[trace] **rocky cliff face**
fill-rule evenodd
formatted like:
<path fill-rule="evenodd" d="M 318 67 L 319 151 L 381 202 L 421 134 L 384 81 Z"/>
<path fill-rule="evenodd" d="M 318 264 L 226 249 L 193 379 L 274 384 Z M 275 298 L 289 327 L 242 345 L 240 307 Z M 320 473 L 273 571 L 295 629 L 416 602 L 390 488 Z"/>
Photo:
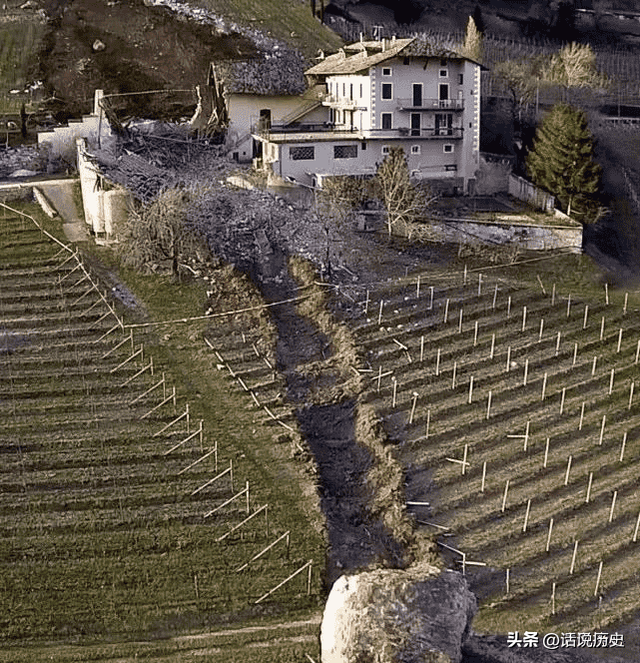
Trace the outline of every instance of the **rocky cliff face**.
<path fill-rule="evenodd" d="M 472 619 L 476 611 L 476 599 L 467 586 L 465 578 L 459 573 L 424 565 L 418 569 L 398 570 L 386 569 L 342 576 L 334 583 L 327 602 L 321 628 L 322 663 L 412 663 L 419 661 L 426 663 L 459 663 L 462 659 L 462 648 L 470 633 Z"/>

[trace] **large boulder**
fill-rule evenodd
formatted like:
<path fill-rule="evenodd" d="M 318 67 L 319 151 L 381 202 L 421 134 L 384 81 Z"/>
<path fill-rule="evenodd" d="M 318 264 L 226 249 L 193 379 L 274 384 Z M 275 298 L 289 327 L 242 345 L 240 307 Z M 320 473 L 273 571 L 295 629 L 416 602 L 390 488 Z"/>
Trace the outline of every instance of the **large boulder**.
<path fill-rule="evenodd" d="M 326 604 L 321 629 L 322 663 L 460 663 L 462 657 L 461 649 L 471 630 L 471 623 L 476 611 L 476 599 L 467 586 L 465 578 L 457 572 L 441 570 L 422 564 L 418 569 L 396 570 L 386 569 L 341 576 L 333 585 Z"/>

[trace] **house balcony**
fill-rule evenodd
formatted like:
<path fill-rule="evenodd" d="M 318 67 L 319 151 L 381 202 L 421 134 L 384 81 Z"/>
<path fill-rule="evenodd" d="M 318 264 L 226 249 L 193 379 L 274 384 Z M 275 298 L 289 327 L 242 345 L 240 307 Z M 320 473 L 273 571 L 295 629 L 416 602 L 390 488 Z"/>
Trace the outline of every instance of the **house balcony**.
<path fill-rule="evenodd" d="M 398 99 L 398 109 L 411 111 L 420 110 L 436 110 L 440 109 L 453 110 L 463 110 L 464 106 L 464 99 L 433 99 L 429 98 L 413 99 Z"/>
<path fill-rule="evenodd" d="M 354 99 L 347 97 L 326 94 L 322 100 L 322 104 L 336 109 L 347 110 L 366 109 Z"/>
<path fill-rule="evenodd" d="M 339 139 L 352 140 L 363 140 L 367 139 L 388 140 L 405 138 L 420 139 L 460 139 L 464 136 L 462 127 L 418 128 L 403 127 L 392 129 L 368 129 L 348 128 L 343 125 L 337 125 L 330 123 L 299 123 L 281 124 L 262 121 L 252 127 L 252 134 L 257 138 L 271 142 L 278 143 L 313 141 L 327 141 Z"/>

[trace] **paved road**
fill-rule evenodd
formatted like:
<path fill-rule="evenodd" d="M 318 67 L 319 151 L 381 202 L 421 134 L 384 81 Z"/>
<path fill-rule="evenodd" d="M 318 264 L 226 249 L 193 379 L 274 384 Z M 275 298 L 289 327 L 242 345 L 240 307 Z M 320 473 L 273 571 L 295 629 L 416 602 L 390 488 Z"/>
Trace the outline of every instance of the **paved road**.
<path fill-rule="evenodd" d="M 86 223 L 79 215 L 73 197 L 73 191 L 74 181 L 71 180 L 67 181 L 56 180 L 51 182 L 44 181 L 37 184 L 56 210 L 63 220 L 63 230 L 67 238 L 72 242 L 88 241 L 89 237 Z"/>

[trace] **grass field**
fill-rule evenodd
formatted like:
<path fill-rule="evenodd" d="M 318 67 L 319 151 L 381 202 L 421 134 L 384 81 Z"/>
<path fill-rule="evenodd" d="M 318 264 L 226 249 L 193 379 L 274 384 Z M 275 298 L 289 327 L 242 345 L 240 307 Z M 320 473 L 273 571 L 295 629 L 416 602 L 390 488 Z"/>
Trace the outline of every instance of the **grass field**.
<path fill-rule="evenodd" d="M 199 0 L 196 3 L 226 18 L 246 27 L 250 27 L 263 31 L 268 35 L 281 40 L 300 50 L 308 58 L 315 58 L 319 48 L 329 52 L 336 50 L 342 45 L 342 39 L 312 16 L 309 2 L 294 0 L 283 5 L 282 0 Z"/>
<path fill-rule="evenodd" d="M 323 598 L 321 573 L 324 557 L 323 527 L 312 477 L 306 464 L 292 459 L 291 445 L 281 439 L 282 428 L 258 409 L 202 337 L 229 354 L 244 341 L 245 379 L 271 411 L 285 418 L 276 393 L 281 387 L 263 362 L 261 339 L 245 317 L 241 332 L 224 317 L 216 329 L 207 321 L 132 328 L 117 318 L 72 258 L 21 216 L 2 211 L 0 236 L 2 347 L 0 382 L 0 409 L 3 419 L 0 515 L 1 638 L 10 648 L 7 660 L 28 660 L 33 651 L 24 642 L 59 641 L 61 646 L 45 648 L 55 660 L 86 660 L 89 651 L 96 661 L 110 653 L 100 646 L 78 655 L 61 643 L 155 638 L 260 622 L 282 624 L 316 615 Z M 206 297 L 202 286 L 168 284 L 157 277 L 132 277 L 129 284 L 144 303 L 149 321 L 201 314 Z M 234 660 L 305 660 L 305 653 L 317 655 L 316 622 L 290 632 L 240 637 Z M 182 642 L 148 647 L 159 660 L 179 660 Z M 257 600 L 310 560 L 315 564 L 261 602 Z M 240 567 L 289 531 L 289 536 L 240 571 Z M 233 466 L 233 486 L 229 474 L 214 478 Z M 212 649 L 231 647 L 224 639 Z"/>

